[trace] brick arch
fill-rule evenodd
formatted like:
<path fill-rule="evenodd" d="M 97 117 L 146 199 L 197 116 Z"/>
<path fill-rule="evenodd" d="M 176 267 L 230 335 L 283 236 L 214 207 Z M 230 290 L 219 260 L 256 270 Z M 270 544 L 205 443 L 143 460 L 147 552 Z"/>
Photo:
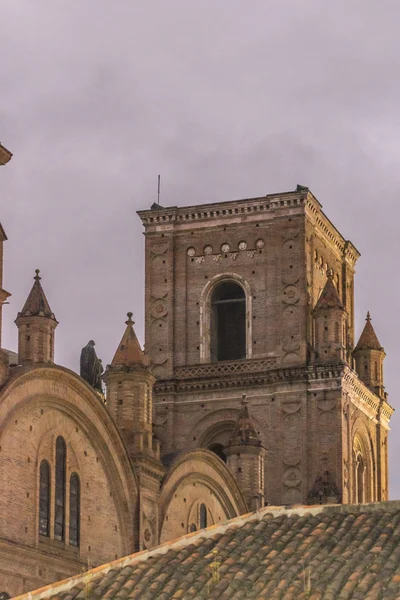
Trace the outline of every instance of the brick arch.
<path fill-rule="evenodd" d="M 95 392 L 82 379 L 67 369 L 47 365 L 28 369 L 17 369 L 18 376 L 12 379 L 3 392 L 0 403 L 0 441 L 7 439 L 3 449 L 14 439 L 14 446 L 10 448 L 10 459 L 21 463 L 21 479 L 29 482 L 29 502 L 26 501 L 26 492 L 22 488 L 18 490 L 17 499 L 21 511 L 26 513 L 26 525 L 29 535 L 24 537 L 24 531 L 7 532 L 7 538 L 30 545 L 38 545 L 37 526 L 37 510 L 35 506 L 38 496 L 38 482 L 34 472 L 34 466 L 40 458 L 51 451 L 52 441 L 61 434 L 67 443 L 67 450 L 71 459 L 71 468 L 78 467 L 79 474 L 84 478 L 87 505 L 91 502 L 95 521 L 104 506 L 106 521 L 104 525 L 104 536 L 112 529 L 107 543 L 115 549 L 114 553 L 106 557 L 107 547 L 101 548 L 100 530 L 92 520 L 91 533 L 89 526 L 82 522 L 88 533 L 87 538 L 93 538 L 95 542 L 82 545 L 81 553 L 84 557 L 90 544 L 92 560 L 98 562 L 134 551 L 134 521 L 137 511 L 138 484 L 120 435 L 106 409 Z M 4 451 L 0 456 L 0 469 L 2 478 L 7 477 L 8 468 Z M 6 505 L 9 494 L 3 491 L 0 503 Z M 26 438 L 26 445 L 18 449 L 17 442 Z M 100 548 L 98 558 L 94 553 L 94 547 Z M 28 457 L 31 464 L 26 464 Z"/>
<path fill-rule="evenodd" d="M 221 459 L 209 450 L 201 449 L 180 454 L 173 463 L 161 489 L 160 502 L 160 542 L 185 534 L 190 526 L 191 510 L 195 503 L 205 503 L 215 522 L 222 521 L 247 512 L 247 507 L 241 492 L 231 473 Z"/>
<path fill-rule="evenodd" d="M 195 448 L 200 447 L 205 448 L 214 441 L 217 441 L 218 432 L 224 432 L 228 430 L 232 431 L 241 409 L 232 407 L 234 408 L 225 408 L 215 410 L 203 416 L 193 427 L 188 436 L 188 442 Z M 261 425 L 256 418 L 255 419 L 252 414 L 252 419 L 258 431 L 262 433 L 262 429 Z"/>
<path fill-rule="evenodd" d="M 253 344 L 252 339 L 252 291 L 250 285 L 247 280 L 237 273 L 231 272 L 227 272 L 216 275 L 208 281 L 201 292 L 200 297 L 200 363 L 210 363 L 210 338 L 211 316 L 211 299 L 212 293 L 216 286 L 223 282 L 231 281 L 240 285 L 245 293 L 246 301 L 246 358 L 252 358 L 252 348 Z"/>

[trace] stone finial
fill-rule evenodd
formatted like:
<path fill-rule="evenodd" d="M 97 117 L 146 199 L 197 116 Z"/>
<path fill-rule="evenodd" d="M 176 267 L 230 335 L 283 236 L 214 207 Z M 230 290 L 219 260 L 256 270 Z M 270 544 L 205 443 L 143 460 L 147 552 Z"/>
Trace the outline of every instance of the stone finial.
<path fill-rule="evenodd" d="M 371 318 L 369 310 L 367 313 L 366 320 L 367 321 L 371 321 Z"/>
<path fill-rule="evenodd" d="M 35 272 L 36 274 L 34 278 L 35 281 L 38 281 L 42 278 L 39 275 L 40 271 L 39 269 L 35 269 Z"/>
<path fill-rule="evenodd" d="M 135 323 L 132 319 L 133 314 L 132 312 L 128 312 L 127 315 L 128 319 L 125 323 L 127 324 L 125 325 L 132 325 L 132 327 Z"/>
<path fill-rule="evenodd" d="M 327 271 L 327 278 L 333 280 L 333 270 L 332 268 L 328 268 Z"/>
<path fill-rule="evenodd" d="M 241 404 L 244 405 L 248 404 L 247 395 L 248 394 L 244 393 L 242 395 L 242 399 Z"/>

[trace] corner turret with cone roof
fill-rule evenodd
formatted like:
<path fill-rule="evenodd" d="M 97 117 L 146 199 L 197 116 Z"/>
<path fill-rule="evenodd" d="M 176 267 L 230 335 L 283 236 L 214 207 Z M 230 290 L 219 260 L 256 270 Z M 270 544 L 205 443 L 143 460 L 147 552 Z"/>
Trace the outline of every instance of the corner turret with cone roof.
<path fill-rule="evenodd" d="M 18 328 L 18 361 L 22 366 L 36 363 L 43 363 L 54 362 L 54 333 L 58 323 L 54 314 L 51 309 L 40 282 L 39 269 L 36 268 L 33 287 L 30 292 L 21 312 L 19 312 L 15 321 Z"/>
<path fill-rule="evenodd" d="M 125 331 L 119 344 L 112 361 L 107 367 L 103 377 L 106 387 L 106 404 L 110 413 L 121 432 L 131 454 L 144 453 L 159 459 L 159 441 L 153 440 L 152 423 L 152 390 L 155 379 L 149 370 L 147 358 L 141 348 L 133 327 L 132 313 L 128 312 Z"/>
<path fill-rule="evenodd" d="M 372 325 L 369 311 L 366 317 L 366 323 L 353 353 L 356 366 L 356 370 L 361 380 L 381 398 L 386 397 L 384 390 L 383 369 L 383 362 L 386 355 L 384 350 L 379 341 Z"/>
<path fill-rule="evenodd" d="M 242 395 L 241 408 L 235 425 L 224 452 L 227 458 L 227 465 L 235 478 L 245 497 L 249 510 L 256 510 L 264 506 L 265 501 L 264 492 L 264 461 L 266 450 L 262 444 L 253 421 L 250 415 L 246 393 Z"/>
<path fill-rule="evenodd" d="M 153 435 L 152 419 L 153 415 L 152 396 L 155 377 L 151 374 L 148 364 L 147 358 L 141 348 L 133 327 L 132 313 L 128 312 L 125 331 L 120 342 L 110 365 L 107 365 L 103 378 L 106 385 L 106 405 L 123 438 L 133 465 L 139 484 L 141 492 L 141 505 L 140 522 L 138 526 L 140 550 L 156 545 L 158 540 L 159 522 L 159 510 L 158 506 L 160 490 L 160 485 L 166 471 L 160 460 L 160 442 Z"/>
<path fill-rule="evenodd" d="M 320 295 L 313 312 L 314 320 L 314 345 L 317 362 L 346 362 L 347 330 L 348 325 L 347 314 L 334 283 L 332 270 L 328 270 L 326 283 Z"/>

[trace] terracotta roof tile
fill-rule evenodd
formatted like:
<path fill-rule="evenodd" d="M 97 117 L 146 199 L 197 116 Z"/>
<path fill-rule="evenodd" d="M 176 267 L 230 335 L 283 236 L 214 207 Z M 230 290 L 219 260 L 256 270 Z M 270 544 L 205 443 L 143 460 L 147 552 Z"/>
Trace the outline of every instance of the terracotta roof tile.
<path fill-rule="evenodd" d="M 79 600 L 85 596 L 85 582 L 90 578 L 90 599 L 138 599 L 142 600 L 203 599 L 233 600 L 242 598 L 298 600 L 314 598 L 324 600 L 395 600 L 400 598 L 400 501 L 366 505 L 302 507 L 291 509 L 268 507 L 262 510 L 186 536 L 177 540 L 97 568 L 85 575 L 81 575 L 18 598 L 20 599 Z"/>

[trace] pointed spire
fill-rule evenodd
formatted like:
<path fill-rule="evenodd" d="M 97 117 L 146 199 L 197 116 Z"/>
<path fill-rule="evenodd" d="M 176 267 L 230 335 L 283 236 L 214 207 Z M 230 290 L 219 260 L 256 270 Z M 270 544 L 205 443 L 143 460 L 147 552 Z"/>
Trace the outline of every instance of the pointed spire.
<path fill-rule="evenodd" d="M 139 364 L 145 366 L 146 362 L 145 357 L 133 328 L 134 322 L 132 319 L 132 312 L 127 312 L 128 319 L 126 322 L 126 329 L 115 354 L 111 364 L 113 366 L 127 366 L 127 367 Z"/>
<path fill-rule="evenodd" d="M 327 309 L 334 308 L 342 310 L 345 310 L 343 305 L 338 294 L 337 290 L 333 281 L 333 272 L 331 268 L 327 272 L 327 280 L 314 309 L 314 311 Z"/>
<path fill-rule="evenodd" d="M 261 442 L 259 438 L 255 427 L 250 415 L 248 407 L 248 403 L 246 394 L 243 394 L 241 404 L 241 409 L 227 446 L 238 445 L 247 445 L 260 446 Z"/>
<path fill-rule="evenodd" d="M 354 351 L 367 349 L 372 350 L 383 350 L 372 325 L 371 320 L 370 312 L 368 310 L 366 318 L 366 323 L 360 337 L 358 342 Z"/>
<path fill-rule="evenodd" d="M 41 278 L 39 275 L 40 271 L 37 268 L 35 271 L 34 284 L 23 307 L 22 311 L 18 313 L 17 318 L 21 317 L 36 316 L 46 317 L 56 321 L 55 316 L 50 307 L 47 299 L 40 282 Z"/>

